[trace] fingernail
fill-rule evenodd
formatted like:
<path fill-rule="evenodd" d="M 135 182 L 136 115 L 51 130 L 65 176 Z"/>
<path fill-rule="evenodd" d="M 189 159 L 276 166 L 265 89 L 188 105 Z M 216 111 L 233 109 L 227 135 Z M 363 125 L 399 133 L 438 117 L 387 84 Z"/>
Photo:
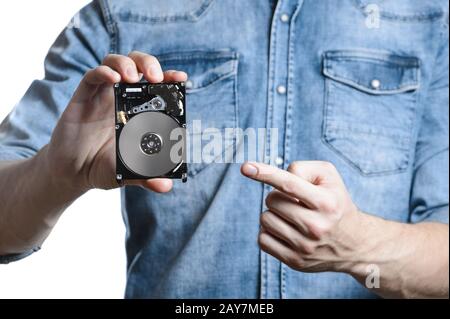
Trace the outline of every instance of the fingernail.
<path fill-rule="evenodd" d="M 163 180 L 163 183 L 166 188 L 170 188 L 174 185 L 173 184 L 172 180 Z"/>
<path fill-rule="evenodd" d="M 258 171 L 258 170 L 254 165 L 247 163 L 243 165 L 242 169 L 242 173 L 247 176 L 252 177 L 257 175 Z"/>

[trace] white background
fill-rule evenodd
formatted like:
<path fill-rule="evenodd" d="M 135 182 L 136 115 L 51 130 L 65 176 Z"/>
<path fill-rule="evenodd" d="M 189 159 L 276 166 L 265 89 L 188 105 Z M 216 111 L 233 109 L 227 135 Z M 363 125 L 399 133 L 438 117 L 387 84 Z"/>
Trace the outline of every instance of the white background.
<path fill-rule="evenodd" d="M 118 190 L 106 192 L 102 191 L 92 191 L 83 197 L 67 210 L 40 252 L 22 261 L 4 266 L 0 264 L 0 299 L 9 298 L 123 298 L 126 270 L 124 243 L 125 233 L 120 211 L 120 196 Z M 2 2 L 0 13 L 0 86 L 1 90 L 0 109 L 0 121 L 6 116 L 23 95 L 33 79 L 43 78 L 43 60 L 49 48 L 60 32 L 79 9 L 89 2 L 88 0 L 72 0 L 68 1 L 50 0 L 16 0 Z"/>

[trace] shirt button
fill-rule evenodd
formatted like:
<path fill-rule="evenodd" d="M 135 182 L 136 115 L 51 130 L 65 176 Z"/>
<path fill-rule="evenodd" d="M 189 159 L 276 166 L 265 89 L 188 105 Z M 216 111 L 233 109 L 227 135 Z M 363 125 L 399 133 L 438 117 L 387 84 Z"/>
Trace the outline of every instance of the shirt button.
<path fill-rule="evenodd" d="M 289 15 L 287 14 L 283 14 L 280 16 L 280 20 L 285 23 L 287 23 L 290 19 Z"/>
<path fill-rule="evenodd" d="M 185 84 L 186 88 L 188 89 L 192 89 L 193 87 L 193 82 L 190 80 L 188 80 Z"/>
<path fill-rule="evenodd" d="M 375 79 L 371 81 L 371 87 L 376 90 L 380 89 L 381 85 L 381 84 L 380 80 L 376 79 Z"/>
<path fill-rule="evenodd" d="M 285 86 L 281 85 L 277 87 L 277 92 L 282 95 L 286 94 L 287 90 Z"/>
<path fill-rule="evenodd" d="M 275 160 L 275 164 L 278 166 L 282 166 L 284 163 L 284 162 L 283 158 L 279 157 L 278 156 Z"/>

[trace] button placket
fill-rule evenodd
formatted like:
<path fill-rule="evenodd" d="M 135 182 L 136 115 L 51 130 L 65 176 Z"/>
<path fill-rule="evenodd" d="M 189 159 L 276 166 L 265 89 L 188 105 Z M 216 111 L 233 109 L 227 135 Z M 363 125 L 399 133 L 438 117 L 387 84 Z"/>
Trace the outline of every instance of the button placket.
<path fill-rule="evenodd" d="M 282 167 L 284 163 L 284 161 L 282 157 L 277 157 L 275 161 L 275 164 L 280 167 Z"/>
<path fill-rule="evenodd" d="M 269 70 L 269 86 L 268 103 L 266 128 L 278 128 L 279 135 L 278 142 L 278 147 L 274 147 L 274 143 L 269 138 L 266 142 L 266 157 L 265 161 L 269 160 L 272 165 L 284 168 L 286 157 L 278 156 L 279 151 L 281 155 L 285 153 L 286 118 L 289 98 L 289 65 L 291 34 L 294 18 L 303 0 L 279 0 L 272 21 L 270 45 Z M 278 298 L 283 297 L 285 288 L 283 269 L 282 263 L 278 260 L 261 251 L 261 298 Z M 266 185 L 263 189 L 263 198 L 266 198 L 272 188 Z M 266 210 L 265 204 L 263 199 L 262 207 L 262 211 Z"/>
<path fill-rule="evenodd" d="M 288 161 L 291 161 L 290 156 L 290 148 L 292 124 L 292 120 L 293 104 L 294 104 L 292 91 L 295 73 L 294 75 L 295 70 L 294 66 L 296 54 L 295 49 L 296 40 L 295 39 L 295 33 L 296 29 L 295 24 L 299 13 L 303 4 L 303 0 L 298 0 L 296 5 L 293 9 L 293 14 L 291 15 L 290 22 L 288 48 L 288 59 L 287 57 L 288 64 L 287 77 L 286 108 L 284 150 L 282 168 L 287 168 Z M 287 298 L 287 287 L 286 276 L 288 269 L 286 265 L 280 262 L 280 296 L 282 299 Z"/>

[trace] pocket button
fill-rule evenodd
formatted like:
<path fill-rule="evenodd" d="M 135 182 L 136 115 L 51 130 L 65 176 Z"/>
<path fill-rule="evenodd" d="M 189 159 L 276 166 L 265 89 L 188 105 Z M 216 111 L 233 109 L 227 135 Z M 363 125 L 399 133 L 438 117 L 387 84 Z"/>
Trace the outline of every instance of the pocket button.
<path fill-rule="evenodd" d="M 375 90 L 379 90 L 381 86 L 381 81 L 377 79 L 373 79 L 371 82 L 371 87 Z"/>
<path fill-rule="evenodd" d="M 194 85 L 194 83 L 190 80 L 188 80 L 185 84 L 186 89 L 192 89 Z"/>

